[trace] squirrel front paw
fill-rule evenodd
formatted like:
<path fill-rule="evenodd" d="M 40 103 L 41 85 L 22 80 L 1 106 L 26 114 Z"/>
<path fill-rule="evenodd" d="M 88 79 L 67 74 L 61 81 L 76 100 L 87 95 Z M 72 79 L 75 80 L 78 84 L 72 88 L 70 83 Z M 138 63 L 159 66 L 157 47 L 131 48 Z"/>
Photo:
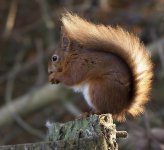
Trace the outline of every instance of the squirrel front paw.
<path fill-rule="evenodd" d="M 52 72 L 52 74 L 48 76 L 48 81 L 52 83 L 53 84 L 57 84 L 61 82 L 57 79 L 56 79 L 54 74 Z"/>

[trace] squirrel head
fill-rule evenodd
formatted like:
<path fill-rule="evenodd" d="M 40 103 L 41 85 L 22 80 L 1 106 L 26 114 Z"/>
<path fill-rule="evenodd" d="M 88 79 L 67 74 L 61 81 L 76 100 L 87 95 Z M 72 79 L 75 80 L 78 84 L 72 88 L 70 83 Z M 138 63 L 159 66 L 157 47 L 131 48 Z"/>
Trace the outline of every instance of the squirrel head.
<path fill-rule="evenodd" d="M 71 54 L 79 51 L 79 48 L 81 48 L 80 44 L 79 44 L 76 42 L 70 39 L 67 34 L 63 27 L 61 27 L 61 32 L 60 43 L 58 47 L 56 48 L 55 49 L 50 55 L 48 62 L 48 74 L 51 74 L 57 72 L 61 72 L 63 71 L 65 66 L 66 66 L 67 62 L 69 62 L 71 58 Z"/>

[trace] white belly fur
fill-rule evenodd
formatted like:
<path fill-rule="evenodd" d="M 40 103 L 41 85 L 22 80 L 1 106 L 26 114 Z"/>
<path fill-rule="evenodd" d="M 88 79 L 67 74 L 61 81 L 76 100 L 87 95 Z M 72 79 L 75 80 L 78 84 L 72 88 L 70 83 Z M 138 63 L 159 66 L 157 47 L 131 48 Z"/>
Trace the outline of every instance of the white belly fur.
<path fill-rule="evenodd" d="M 89 84 L 84 84 L 86 83 L 75 86 L 72 87 L 75 92 L 81 92 L 83 95 L 85 99 L 85 100 L 90 107 L 93 108 L 94 108 L 93 103 L 92 105 L 91 99 L 89 93 Z"/>

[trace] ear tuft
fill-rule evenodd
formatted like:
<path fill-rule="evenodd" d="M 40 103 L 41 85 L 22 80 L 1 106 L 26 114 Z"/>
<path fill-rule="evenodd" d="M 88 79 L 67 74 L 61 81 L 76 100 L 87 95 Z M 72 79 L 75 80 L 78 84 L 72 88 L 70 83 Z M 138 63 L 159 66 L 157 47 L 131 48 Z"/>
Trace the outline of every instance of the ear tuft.
<path fill-rule="evenodd" d="M 63 26 L 61 28 L 61 47 L 65 50 L 69 50 L 71 41 L 70 40 L 66 33 L 66 32 Z"/>

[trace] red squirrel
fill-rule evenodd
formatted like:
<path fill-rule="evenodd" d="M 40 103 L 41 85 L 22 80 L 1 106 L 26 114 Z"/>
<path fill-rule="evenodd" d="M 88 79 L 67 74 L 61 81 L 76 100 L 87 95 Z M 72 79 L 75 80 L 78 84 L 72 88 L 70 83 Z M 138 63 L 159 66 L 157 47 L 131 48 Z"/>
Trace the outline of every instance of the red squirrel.
<path fill-rule="evenodd" d="M 61 19 L 63 25 L 62 28 L 61 42 L 60 47 L 55 49 L 50 59 L 48 71 L 49 75 L 49 81 L 52 83 L 61 83 L 72 88 L 78 92 L 82 92 L 87 103 L 93 110 L 96 114 L 111 113 L 114 119 L 120 121 L 125 120 L 125 115 L 130 114 L 135 117 L 144 111 L 144 105 L 148 102 L 151 88 L 153 74 L 152 71 L 153 66 L 148 52 L 138 38 L 134 35 L 126 31 L 120 27 L 113 27 L 100 24 L 96 25 L 74 14 L 67 12 Z"/>

